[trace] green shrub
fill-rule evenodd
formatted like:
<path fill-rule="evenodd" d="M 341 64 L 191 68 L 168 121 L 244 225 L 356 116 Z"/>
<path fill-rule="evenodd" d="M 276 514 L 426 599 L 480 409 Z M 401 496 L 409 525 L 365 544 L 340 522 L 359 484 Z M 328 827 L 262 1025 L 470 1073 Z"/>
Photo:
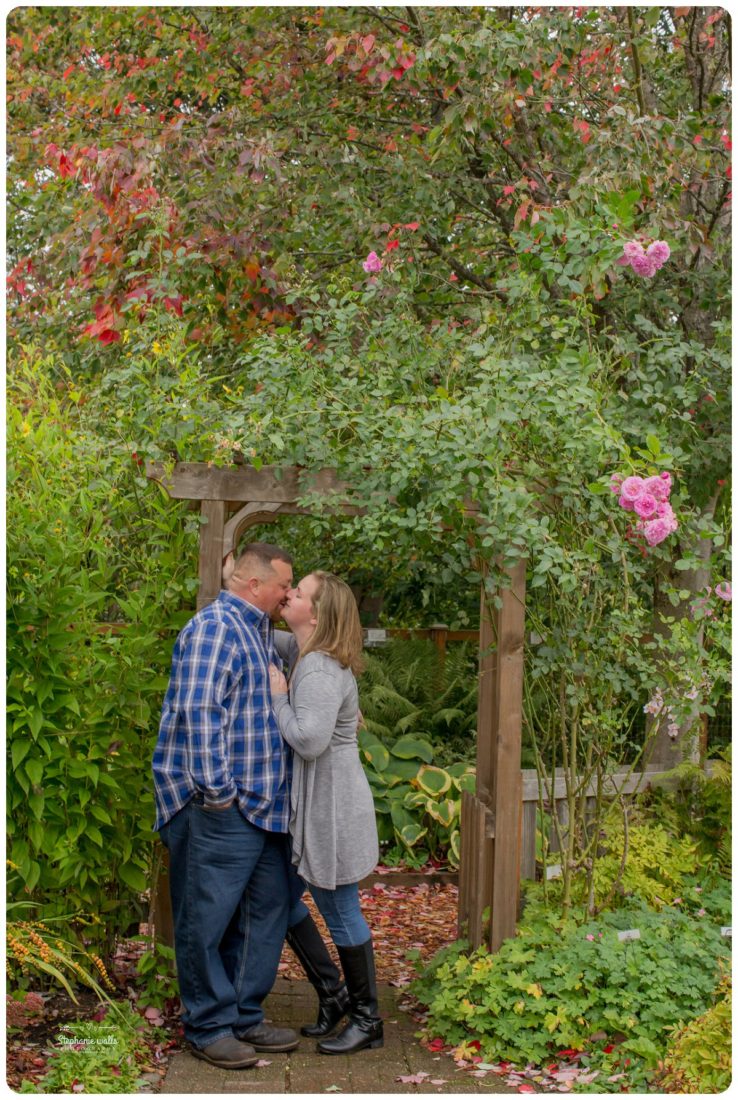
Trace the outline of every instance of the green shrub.
<path fill-rule="evenodd" d="M 694 839 L 698 847 L 701 863 L 709 862 L 721 873 L 728 874 L 732 864 L 732 747 L 728 744 L 711 763 L 711 772 L 686 760 L 670 773 L 679 781 L 676 792 L 655 788 L 648 796 L 650 812 L 660 820 L 672 831 L 680 833 L 688 832 Z"/>
<path fill-rule="evenodd" d="M 104 951 L 143 914 L 142 896 L 149 884 L 154 812 L 152 779 L 147 763 L 153 748 L 174 635 L 198 582 L 191 547 L 195 531 L 184 529 L 181 507 L 168 505 L 146 482 L 131 455 L 131 444 L 103 442 L 72 400 L 60 396 L 47 379 L 63 373 L 58 364 L 48 361 L 19 368 L 11 380 L 8 431 L 7 773 L 8 852 L 11 862 L 10 897 L 33 902 L 41 918 L 70 913 L 89 921 L 86 933 Z M 124 628 L 110 629 L 111 620 L 125 622 Z"/>
<path fill-rule="evenodd" d="M 732 1074 L 731 1040 L 732 1034 L 732 984 L 729 975 L 720 984 L 716 993 L 715 1003 L 704 1013 L 676 1032 L 672 1037 L 664 1063 L 664 1072 L 658 1082 L 668 1092 L 689 1093 L 720 1093 L 729 1087 Z"/>
<path fill-rule="evenodd" d="M 442 662 L 433 643 L 425 639 L 394 639 L 385 646 L 367 655 L 366 667 L 361 680 L 361 706 L 368 731 L 386 744 L 407 733 L 432 742 L 435 762 L 443 765 L 460 760 L 474 761 L 477 712 L 477 651 L 468 643 L 450 645 Z"/>
<path fill-rule="evenodd" d="M 640 904 L 605 914 L 595 921 L 575 920 L 557 921 L 539 910 L 525 918 L 516 937 L 505 942 L 495 956 L 481 948 L 471 954 L 463 941 L 437 955 L 413 986 L 413 992 L 428 1008 L 428 1031 L 455 1045 L 476 1037 L 485 1059 L 541 1064 L 562 1048 L 584 1049 L 595 1032 L 625 1036 L 620 1050 L 654 1068 L 663 1051 L 665 1029 L 693 1018 L 706 1009 L 716 984 L 718 963 L 730 953 L 718 927 L 669 908 L 657 913 Z M 622 942 L 617 932 L 638 928 L 641 938 Z"/>

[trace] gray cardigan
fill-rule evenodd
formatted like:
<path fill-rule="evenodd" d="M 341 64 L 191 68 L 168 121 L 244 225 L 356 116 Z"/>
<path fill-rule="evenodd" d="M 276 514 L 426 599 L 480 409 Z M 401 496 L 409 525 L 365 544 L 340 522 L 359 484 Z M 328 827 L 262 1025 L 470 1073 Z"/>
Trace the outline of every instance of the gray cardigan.
<path fill-rule="evenodd" d="M 291 676 L 289 694 L 273 697 L 273 708 L 283 738 L 295 750 L 291 792 L 291 812 L 292 860 L 305 882 L 328 889 L 358 881 L 373 870 L 378 860 L 378 841 L 372 794 L 359 757 L 357 737 L 358 709 L 358 689 L 353 673 L 323 652 L 310 652 L 296 664 L 298 653 L 296 640 L 291 635 L 278 631 L 275 638 L 278 650 L 294 670 Z"/>

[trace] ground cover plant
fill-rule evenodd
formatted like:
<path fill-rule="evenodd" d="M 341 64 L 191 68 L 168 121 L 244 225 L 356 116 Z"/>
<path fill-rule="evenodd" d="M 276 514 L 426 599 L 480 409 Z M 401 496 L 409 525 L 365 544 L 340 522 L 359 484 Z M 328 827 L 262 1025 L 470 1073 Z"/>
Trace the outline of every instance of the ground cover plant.
<path fill-rule="evenodd" d="M 474 1041 L 484 1061 L 544 1065 L 564 1049 L 584 1052 L 589 1070 L 599 1069 L 596 1091 L 608 1091 L 606 1079 L 616 1061 L 630 1059 L 629 1080 L 634 1084 L 656 1069 L 663 1054 L 667 1027 L 676 1028 L 707 1010 L 719 976 L 718 964 L 730 953 L 720 929 L 706 916 L 699 919 L 673 908 L 665 914 L 634 904 L 603 914 L 594 922 L 575 918 L 559 924 L 547 912 L 525 917 L 517 935 L 492 956 L 482 948 L 471 954 L 463 940 L 441 952 L 412 988 L 428 1009 L 427 1032 L 459 1048 Z M 638 928 L 639 939 L 620 939 L 618 934 Z"/>

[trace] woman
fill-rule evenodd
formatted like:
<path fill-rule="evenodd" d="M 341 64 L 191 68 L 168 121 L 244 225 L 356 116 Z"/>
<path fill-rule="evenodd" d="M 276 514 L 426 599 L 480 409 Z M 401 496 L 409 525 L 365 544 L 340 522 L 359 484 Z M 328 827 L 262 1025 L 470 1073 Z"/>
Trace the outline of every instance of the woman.
<path fill-rule="evenodd" d="M 307 883 L 339 952 L 348 994 L 348 1023 L 336 1037 L 318 1042 L 318 1051 L 328 1054 L 343 1054 L 383 1046 L 383 1025 L 379 1016 L 371 932 L 360 910 L 358 882 L 375 868 L 378 858 L 378 842 L 372 795 L 359 758 L 357 736 L 359 712 L 355 674 L 361 668 L 362 634 L 355 600 L 347 584 L 329 573 L 317 572 L 308 575 L 290 592 L 282 616 L 293 632 L 277 641 L 291 668 L 289 689 L 284 674 L 272 664 L 270 673 L 273 707 L 282 736 L 295 752 L 291 794 L 292 859 L 300 879 Z M 291 933 L 309 913 L 303 902 L 297 899 L 290 918 Z"/>

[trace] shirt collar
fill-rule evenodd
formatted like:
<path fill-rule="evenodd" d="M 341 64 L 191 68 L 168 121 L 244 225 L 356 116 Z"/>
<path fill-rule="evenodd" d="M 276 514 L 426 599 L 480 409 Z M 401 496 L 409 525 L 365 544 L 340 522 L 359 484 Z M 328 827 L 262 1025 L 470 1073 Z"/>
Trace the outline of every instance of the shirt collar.
<path fill-rule="evenodd" d="M 256 623 L 259 627 L 263 626 L 265 621 L 271 622 L 269 615 L 243 598 L 228 590 L 222 589 L 220 593 L 220 597 L 223 602 L 232 604 L 235 610 L 239 611 L 245 618 Z"/>

